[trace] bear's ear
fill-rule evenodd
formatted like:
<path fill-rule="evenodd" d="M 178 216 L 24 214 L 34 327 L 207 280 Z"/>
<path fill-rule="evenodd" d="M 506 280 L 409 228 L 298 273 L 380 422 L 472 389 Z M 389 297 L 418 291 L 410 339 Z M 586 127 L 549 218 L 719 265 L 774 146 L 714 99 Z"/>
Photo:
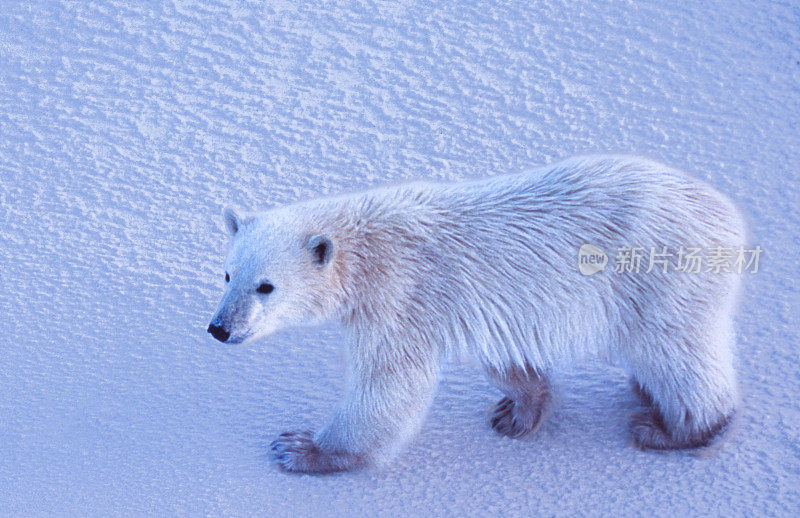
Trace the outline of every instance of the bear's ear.
<path fill-rule="evenodd" d="M 235 209 L 231 207 L 225 207 L 223 210 L 222 215 L 226 230 L 232 235 L 235 235 L 238 231 L 241 225 L 241 218 Z"/>
<path fill-rule="evenodd" d="M 333 253 L 333 244 L 330 238 L 325 235 L 318 234 L 310 237 L 307 242 L 306 247 L 312 256 L 312 260 L 316 265 L 321 267 L 327 265 L 331 260 Z"/>

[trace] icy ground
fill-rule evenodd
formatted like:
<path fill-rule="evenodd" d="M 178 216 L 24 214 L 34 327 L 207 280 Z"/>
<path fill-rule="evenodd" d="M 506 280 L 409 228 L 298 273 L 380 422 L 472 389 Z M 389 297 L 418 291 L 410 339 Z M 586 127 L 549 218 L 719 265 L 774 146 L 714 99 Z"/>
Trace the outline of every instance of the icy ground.
<path fill-rule="evenodd" d="M 454 512 L 526 514 L 788 515 L 800 508 L 799 210 L 800 150 L 800 6 L 794 1 L 531 1 L 504 7 L 488 2 L 432 8 L 423 2 L 327 3 L 323 6 L 213 0 L 164 2 L 3 0 L 0 17 L 0 515 L 71 514 L 254 513 L 320 515 L 350 511 L 397 516 Z M 736 199 L 750 217 L 754 242 L 765 249 L 760 271 L 749 280 L 739 322 L 738 361 L 746 407 L 738 434 L 714 457 L 644 453 L 630 447 L 625 422 L 635 406 L 623 372 L 595 361 L 559 373 L 559 404 L 536 437 L 525 442 L 500 439 L 486 425 L 486 409 L 500 396 L 472 365 L 449 365 L 422 433 L 389 469 L 321 478 L 283 475 L 268 462 L 267 444 L 286 429 L 322 426 L 342 388 L 340 336 L 334 327 L 286 332 L 250 346 L 228 347 L 214 341 L 204 331 L 223 288 L 221 206 L 232 203 L 251 210 L 408 178 L 466 179 L 520 170 L 564 156 L 594 151 L 639 152 L 696 173 Z"/>

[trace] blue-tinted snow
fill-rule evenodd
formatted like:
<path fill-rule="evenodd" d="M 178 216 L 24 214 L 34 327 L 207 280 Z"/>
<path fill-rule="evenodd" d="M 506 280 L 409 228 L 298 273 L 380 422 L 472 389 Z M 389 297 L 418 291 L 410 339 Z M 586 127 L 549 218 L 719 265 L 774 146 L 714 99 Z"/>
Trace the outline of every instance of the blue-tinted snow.
<path fill-rule="evenodd" d="M 535 1 L 502 6 L 492 2 L 432 7 L 425 2 L 158 2 L 5 1 L 0 8 L 0 344 L 0 514 L 327 513 L 353 510 L 391 514 L 490 513 L 569 515 L 576 513 L 787 514 L 800 508 L 800 382 L 798 214 L 800 167 L 800 8 L 795 2 Z M 499 395 L 470 364 L 449 366 L 420 437 L 385 471 L 320 478 L 282 474 L 267 461 L 267 444 L 285 429 L 321 426 L 342 388 L 340 337 L 335 327 L 285 332 L 248 347 L 223 347 L 204 332 L 223 286 L 220 208 L 230 202 L 250 210 L 410 178 L 463 179 L 515 171 L 568 155 L 596 151 L 638 152 L 694 172 L 737 200 L 750 218 L 754 242 L 765 249 L 760 272 L 750 278 L 741 311 L 738 361 L 746 407 L 738 433 L 716 457 L 642 453 L 630 448 L 625 421 L 635 407 L 623 372 L 593 361 L 559 374 L 559 404 L 536 438 L 526 441 L 501 440 L 486 426 L 486 409 Z"/>

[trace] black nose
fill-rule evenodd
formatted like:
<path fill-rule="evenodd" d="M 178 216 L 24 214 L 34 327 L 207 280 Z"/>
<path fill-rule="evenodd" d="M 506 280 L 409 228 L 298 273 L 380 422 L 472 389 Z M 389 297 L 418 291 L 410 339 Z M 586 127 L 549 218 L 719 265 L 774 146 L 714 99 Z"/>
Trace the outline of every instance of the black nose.
<path fill-rule="evenodd" d="M 226 342 L 231 334 L 222 326 L 214 323 L 211 323 L 208 328 L 207 331 L 213 335 L 216 339 L 222 342 Z"/>

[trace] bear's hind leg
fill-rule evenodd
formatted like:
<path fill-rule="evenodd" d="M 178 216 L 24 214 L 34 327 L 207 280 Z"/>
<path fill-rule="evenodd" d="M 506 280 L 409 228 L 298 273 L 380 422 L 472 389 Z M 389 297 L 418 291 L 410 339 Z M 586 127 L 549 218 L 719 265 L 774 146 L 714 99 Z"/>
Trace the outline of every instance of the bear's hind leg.
<path fill-rule="evenodd" d="M 491 426 L 499 434 L 513 438 L 519 438 L 534 431 L 542 421 L 549 407 L 551 400 L 549 384 L 545 376 L 529 368 L 511 367 L 501 371 L 494 368 L 487 368 L 487 373 L 490 379 L 505 395 L 492 409 Z"/>
<path fill-rule="evenodd" d="M 728 429 L 736 409 L 738 396 L 730 354 L 730 334 L 725 322 L 720 322 L 708 335 L 661 336 L 654 350 L 652 342 L 638 344 L 635 350 L 646 352 L 643 356 L 639 354 L 634 366 L 633 389 L 645 409 L 633 417 L 630 428 L 636 446 L 643 449 L 691 449 L 709 446 Z"/>

